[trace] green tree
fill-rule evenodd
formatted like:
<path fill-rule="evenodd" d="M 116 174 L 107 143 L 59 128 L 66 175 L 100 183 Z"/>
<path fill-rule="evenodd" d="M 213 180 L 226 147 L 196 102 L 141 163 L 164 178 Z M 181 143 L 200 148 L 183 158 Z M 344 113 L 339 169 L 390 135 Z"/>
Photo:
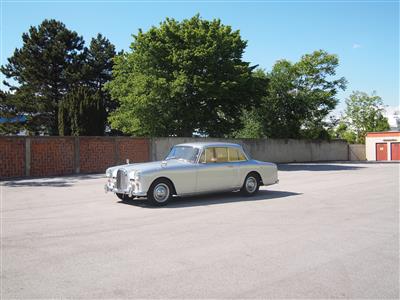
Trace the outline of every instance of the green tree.
<path fill-rule="evenodd" d="M 113 58 L 114 58 L 116 54 L 115 47 L 109 40 L 99 33 L 96 37 L 91 40 L 87 53 L 85 69 L 86 70 L 87 82 L 93 87 L 97 89 L 101 89 L 105 83 L 112 79 Z"/>
<path fill-rule="evenodd" d="M 249 109 L 243 109 L 239 119 L 241 125 L 239 129 L 238 129 L 233 132 L 228 136 L 235 138 L 261 138 L 265 136 L 264 132 L 263 119 L 260 114 L 259 110 L 261 103 L 254 103 L 256 104 Z M 268 84 L 268 79 L 267 75 L 265 71 L 261 69 L 258 69 L 253 72 L 252 76 L 255 78 L 255 82 L 258 83 L 257 91 L 263 91 L 264 97 L 267 91 L 266 91 Z"/>
<path fill-rule="evenodd" d="M 334 132 L 335 138 L 338 138 L 346 140 L 347 142 L 352 144 L 356 143 L 356 135 L 353 131 L 349 130 L 349 126 L 345 123 L 347 122 L 340 121 L 335 131 Z"/>
<path fill-rule="evenodd" d="M 104 135 L 104 129 L 105 119 L 103 98 L 101 94 L 100 90 L 91 88 L 86 86 L 83 86 L 72 89 L 69 93 L 65 95 L 60 103 L 59 110 L 59 131 L 60 135 L 71 135 L 75 136 L 86 135 L 84 136 L 100 135 Z"/>
<path fill-rule="evenodd" d="M 233 131 L 232 137 L 237 138 L 262 138 L 264 135 L 262 123 L 258 114 L 256 110 L 254 109 L 252 110 L 244 110 L 241 115 L 240 120 L 242 124 L 242 128 L 234 132 Z"/>
<path fill-rule="evenodd" d="M 322 50 L 301 56 L 300 62 L 292 63 L 286 60 L 281 60 L 276 63 L 270 73 L 268 74 L 269 82 L 267 89 L 267 96 L 263 97 L 262 108 L 259 112 L 263 122 L 264 130 L 264 134 L 269 137 L 278 138 L 328 138 L 329 134 L 326 128 L 327 124 L 325 120 L 329 113 L 334 109 L 337 104 L 338 100 L 336 96 L 339 90 L 344 90 L 346 85 L 346 81 L 343 77 L 335 79 L 336 69 L 339 64 L 338 56 L 330 54 Z"/>
<path fill-rule="evenodd" d="M 120 106 L 110 117 L 111 126 L 128 134 L 158 136 L 192 136 L 193 132 L 205 133 L 211 136 L 224 136 L 239 128 L 241 124 L 237 121 L 243 109 L 256 105 L 263 92 L 260 88 L 259 78 L 252 76 L 253 67 L 241 59 L 247 42 L 242 40 L 239 31 L 233 31 L 230 26 L 223 25 L 220 20 L 206 21 L 197 16 L 181 22 L 168 18 L 157 27 L 150 28 L 147 32 L 139 31 L 131 45 L 131 52 L 116 57 L 113 71 L 114 79 L 106 85 L 113 98 L 119 100 Z"/>
<path fill-rule="evenodd" d="M 382 99 L 374 92 L 370 95 L 364 92 L 354 91 L 346 101 L 346 106 L 344 118 L 348 131 L 352 132 L 355 137 L 352 141 L 358 143 L 365 143 L 365 137 L 367 132 L 383 131 L 391 129 L 390 128 L 388 121 L 384 116 L 384 108 Z"/>
<path fill-rule="evenodd" d="M 16 134 L 24 128 L 23 123 L 19 122 L 10 122 L 13 118 L 15 119 L 18 115 L 16 112 L 13 95 L 10 92 L 0 91 L 0 135 Z"/>
<path fill-rule="evenodd" d="M 83 67 L 83 82 L 79 83 L 81 88 L 76 88 L 66 95 L 66 102 L 63 106 L 63 116 L 70 109 L 68 113 L 75 121 L 69 123 L 74 127 L 68 128 L 64 126 L 70 124 L 63 119 L 63 124 L 59 124 L 60 134 L 64 135 L 70 133 L 73 135 L 104 135 L 108 114 L 116 108 L 117 103 L 111 99 L 110 95 L 107 91 L 103 89 L 105 83 L 112 79 L 113 58 L 116 56 L 115 46 L 106 38 L 99 33 L 96 38 L 92 38 L 89 48 L 85 49 L 86 55 Z M 78 111 L 75 106 L 79 104 L 80 109 Z M 67 105 L 72 105 L 69 109 Z M 90 93 L 94 94 L 91 97 Z M 85 111 L 85 114 L 80 113 Z"/>
<path fill-rule="evenodd" d="M 58 131 L 58 113 L 59 103 L 70 87 L 81 80 L 81 67 L 84 56 L 84 43 L 83 38 L 73 31 L 68 30 L 63 23 L 55 20 L 45 20 L 37 27 L 30 27 L 29 32 L 22 34 L 23 45 L 20 49 L 16 49 L 6 65 L 1 67 L 1 72 L 9 79 L 13 79 L 16 84 L 8 82 L 4 82 L 13 93 L 13 97 L 8 98 L 18 113 L 27 117 L 27 129 L 34 132 L 43 132 L 56 135 Z"/>
<path fill-rule="evenodd" d="M 109 93 L 103 90 L 103 85 L 112 78 L 113 58 L 116 54 L 114 45 L 107 39 L 100 34 L 93 38 L 88 48 L 84 47 L 84 40 L 74 32 L 67 29 L 63 23 L 53 20 L 45 20 L 37 27 L 31 27 L 28 33 L 23 33 L 23 48 L 15 50 L 14 55 L 8 59 L 8 64 L 0 68 L 6 77 L 14 79 L 15 85 L 6 82 L 12 92 L 5 98 L 5 104 L 1 107 L 2 113 L 26 116 L 28 120 L 24 127 L 34 133 L 45 133 L 53 135 L 59 134 L 64 135 L 80 132 L 89 135 L 97 134 L 103 136 L 108 113 L 116 108 L 116 102 L 111 100 Z M 82 128 L 78 130 L 67 127 L 74 122 L 58 118 L 59 114 L 64 117 L 77 112 L 75 108 L 78 104 L 67 100 L 76 95 L 87 95 L 83 91 L 90 91 L 100 98 L 98 105 L 91 106 L 90 101 L 85 97 L 77 101 L 83 101 L 79 105 L 92 107 L 85 118 L 93 117 L 93 121 L 89 125 L 92 131 Z M 99 114 L 102 114 L 103 125 L 98 123 Z M 92 123 L 97 124 L 98 128 L 91 127 Z M 69 103 L 71 111 L 67 113 Z M 93 111 L 96 107 L 102 111 Z M 5 127 L 17 124 L 6 124 Z M 86 124 L 84 121 L 78 124 Z M 68 102 L 63 104 L 64 99 Z M 81 91 L 79 87 L 85 88 Z M 61 106 L 63 111 L 60 113 Z"/>

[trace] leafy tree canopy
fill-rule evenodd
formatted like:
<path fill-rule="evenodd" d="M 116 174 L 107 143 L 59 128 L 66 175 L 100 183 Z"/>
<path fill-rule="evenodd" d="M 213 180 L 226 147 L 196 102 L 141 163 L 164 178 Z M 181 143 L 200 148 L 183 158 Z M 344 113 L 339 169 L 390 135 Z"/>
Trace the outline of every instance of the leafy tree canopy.
<path fill-rule="evenodd" d="M 339 78 L 334 78 L 339 61 L 336 55 L 330 54 L 322 50 L 301 56 L 300 61 L 293 63 L 286 60 L 281 60 L 276 62 L 271 72 L 266 74 L 269 84 L 265 85 L 266 93 L 262 100 L 260 108 L 244 115 L 242 119 L 243 129 L 237 132 L 242 135 L 246 133 L 244 137 L 263 136 L 275 138 L 296 138 L 329 139 L 330 122 L 326 121 L 327 115 L 336 107 L 338 100 L 336 96 L 339 90 L 345 89 L 346 81 L 343 77 Z M 263 130 L 260 135 L 260 126 Z"/>
<path fill-rule="evenodd" d="M 325 124 L 324 120 L 337 104 L 338 100 L 336 96 L 339 90 L 345 89 L 346 81 L 343 77 L 339 78 L 334 78 L 339 61 L 336 55 L 330 54 L 322 50 L 301 56 L 300 62 L 292 63 L 286 60 L 277 61 L 269 75 L 268 95 L 264 99 L 264 122 L 265 134 L 269 137 L 292 138 L 308 137 L 309 138 L 319 138 L 327 136 L 322 132 Z"/>
<path fill-rule="evenodd" d="M 214 136 L 223 136 L 240 127 L 238 119 L 242 109 L 257 105 L 261 96 L 265 92 L 262 88 L 261 79 L 252 75 L 253 67 L 241 59 L 247 42 L 242 40 L 239 31 L 233 31 L 230 26 L 223 25 L 220 20 L 206 21 L 197 16 L 181 22 L 168 18 L 157 27 L 150 28 L 147 32 L 139 31 L 131 45 L 131 52 L 116 57 L 113 71 L 114 79 L 106 85 L 113 98 L 118 99 L 120 106 L 110 117 L 111 126 L 128 134 L 158 136 L 190 136 L 195 132 L 204 133 Z"/>
<path fill-rule="evenodd" d="M 346 107 L 342 124 L 337 130 L 340 137 L 345 139 L 352 143 L 365 143 L 365 137 L 367 132 L 377 132 L 391 129 L 390 128 L 387 118 L 384 117 L 384 108 L 382 99 L 374 92 L 370 95 L 364 92 L 354 91 L 346 101 Z"/>
<path fill-rule="evenodd" d="M 251 109 L 253 110 L 244 110 L 240 118 L 241 123 L 244 124 L 241 126 L 243 127 L 238 130 L 232 133 L 232 137 L 235 138 L 261 138 L 264 136 L 262 124 L 260 118 L 255 109 Z"/>

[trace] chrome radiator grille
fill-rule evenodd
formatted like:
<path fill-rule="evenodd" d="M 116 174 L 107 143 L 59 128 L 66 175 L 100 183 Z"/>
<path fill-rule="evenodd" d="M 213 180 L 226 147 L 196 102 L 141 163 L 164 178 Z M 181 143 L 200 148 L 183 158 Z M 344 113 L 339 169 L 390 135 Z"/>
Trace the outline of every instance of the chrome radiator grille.
<path fill-rule="evenodd" d="M 117 171 L 116 182 L 116 188 L 119 190 L 126 190 L 128 187 L 129 182 L 129 178 L 128 178 L 126 170 L 122 169 L 120 169 Z"/>

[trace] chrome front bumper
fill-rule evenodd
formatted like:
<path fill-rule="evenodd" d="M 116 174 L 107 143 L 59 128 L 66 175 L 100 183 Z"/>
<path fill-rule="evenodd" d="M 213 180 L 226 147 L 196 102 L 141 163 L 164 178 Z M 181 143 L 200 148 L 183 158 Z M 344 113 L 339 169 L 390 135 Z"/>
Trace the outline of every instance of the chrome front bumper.
<path fill-rule="evenodd" d="M 136 191 L 131 187 L 127 187 L 129 188 L 125 190 L 120 190 L 116 188 L 114 188 L 112 184 L 107 184 L 107 182 L 104 186 L 105 193 L 110 192 L 122 194 L 127 194 L 125 195 L 140 197 L 147 196 L 147 194 L 146 192 L 142 192 Z"/>

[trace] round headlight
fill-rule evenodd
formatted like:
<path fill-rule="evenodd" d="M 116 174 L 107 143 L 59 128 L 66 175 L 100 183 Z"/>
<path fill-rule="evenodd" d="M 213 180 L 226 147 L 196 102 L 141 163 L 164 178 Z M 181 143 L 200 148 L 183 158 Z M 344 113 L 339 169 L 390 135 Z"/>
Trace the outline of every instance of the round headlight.
<path fill-rule="evenodd" d="M 112 170 L 108 169 L 106 171 L 106 177 L 110 178 L 111 176 L 112 178 Z"/>

